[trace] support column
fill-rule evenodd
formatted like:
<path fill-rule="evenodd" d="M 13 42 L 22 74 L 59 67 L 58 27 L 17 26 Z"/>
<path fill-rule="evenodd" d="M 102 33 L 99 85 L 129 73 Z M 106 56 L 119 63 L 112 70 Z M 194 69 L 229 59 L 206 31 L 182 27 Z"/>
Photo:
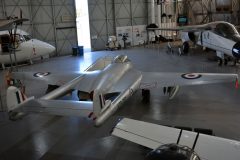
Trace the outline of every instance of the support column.
<path fill-rule="evenodd" d="M 57 42 L 57 38 L 56 23 L 55 9 L 55 5 L 54 0 L 51 0 L 51 6 L 52 16 L 52 20 L 54 32 L 54 41 L 56 50 L 55 51 L 55 55 L 58 56 L 58 52 L 57 49 L 58 51 Z M 75 5 L 75 0 L 74 3 Z M 76 7 L 75 8 L 76 10 Z"/>
<path fill-rule="evenodd" d="M 159 1 L 158 0 L 157 7 L 157 21 L 156 19 L 157 26 L 161 28 L 162 27 L 161 24 L 161 16 L 162 18 L 161 13 L 161 5 Z M 161 35 L 161 31 L 159 30 L 157 31 L 156 32 L 157 35 Z"/>
<path fill-rule="evenodd" d="M 130 0 L 130 14 L 131 22 L 131 26 L 135 25 L 133 23 L 133 15 L 132 11 L 133 13 L 132 4 L 132 0 Z"/>
<path fill-rule="evenodd" d="M 106 32 L 107 40 L 109 36 L 109 27 L 108 29 L 109 20 L 107 8 L 108 8 L 107 5 L 107 0 L 103 1 L 105 2 L 105 11 L 106 23 L 105 21 L 106 25 L 106 30 L 107 34 Z"/>
<path fill-rule="evenodd" d="M 159 4 L 157 4 L 157 24 L 160 28 L 161 22 L 161 5 Z"/>
<path fill-rule="evenodd" d="M 155 23 L 155 5 L 154 0 L 151 0 L 151 23 Z"/>
<path fill-rule="evenodd" d="M 5 1 L 3 0 L 1 0 L 2 8 L 3 15 L 6 19 L 7 15 L 5 5 Z"/>
<path fill-rule="evenodd" d="M 31 36 L 34 37 L 34 25 L 33 22 L 34 24 L 33 19 L 33 14 L 32 10 L 33 12 L 32 7 L 32 1 L 30 0 L 28 0 L 28 7 L 30 19 L 31 31 Z"/>

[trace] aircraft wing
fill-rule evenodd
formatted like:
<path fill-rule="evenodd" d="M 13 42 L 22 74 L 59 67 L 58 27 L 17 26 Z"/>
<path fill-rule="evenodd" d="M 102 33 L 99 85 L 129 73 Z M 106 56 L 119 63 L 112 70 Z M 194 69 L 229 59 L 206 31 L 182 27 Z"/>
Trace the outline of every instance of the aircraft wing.
<path fill-rule="evenodd" d="M 191 32 L 195 32 L 199 31 L 210 30 L 210 28 L 208 26 L 204 25 L 194 25 L 192 26 L 180 26 L 172 28 L 148 28 L 146 29 L 152 31 L 156 30 L 169 31 L 178 31 Z"/>
<path fill-rule="evenodd" d="M 40 113 L 44 113 L 56 115 L 70 116 L 88 116 L 93 110 L 93 103 L 91 102 L 80 101 L 60 100 L 53 100 L 35 99 L 30 97 L 30 98 L 25 101 L 14 108 L 16 109 L 12 110 L 15 112 L 24 112 L 30 113 L 28 112 Z"/>
<path fill-rule="evenodd" d="M 172 73 L 154 72 L 142 72 L 143 77 L 141 83 L 140 88 L 143 89 L 152 88 L 163 87 L 174 86 L 193 85 L 210 84 L 213 83 L 232 82 L 237 82 L 238 76 L 237 74 L 230 74 L 210 73 Z"/>
<path fill-rule="evenodd" d="M 152 149 L 155 149 L 162 145 L 166 144 L 177 143 L 180 145 L 187 146 L 191 148 L 195 145 L 194 151 L 199 155 L 201 159 L 206 160 L 239 160 L 240 154 L 240 142 L 238 141 L 217 137 L 207 135 L 174 128 L 158 125 L 140 121 L 124 118 L 114 127 L 112 134 L 113 135 L 130 141 Z"/>
<path fill-rule="evenodd" d="M 15 24 L 19 24 L 25 21 L 28 21 L 28 19 L 8 19 L 10 20 L 5 19 L 4 20 L 0 20 L 0 31 L 12 29 L 13 27 L 14 22 Z"/>
<path fill-rule="evenodd" d="M 87 92 L 91 92 L 92 90 L 92 86 L 96 78 L 100 71 L 93 71 L 89 72 L 60 72 L 56 73 L 46 72 L 15 72 L 11 73 L 11 78 L 19 80 L 21 80 L 21 82 L 25 83 L 25 81 L 33 81 L 31 80 L 37 81 L 48 84 L 52 85 L 56 85 L 61 86 L 72 80 L 77 77 L 81 78 L 81 84 L 80 82 L 77 86 L 76 84 L 73 89 L 75 89 Z"/>

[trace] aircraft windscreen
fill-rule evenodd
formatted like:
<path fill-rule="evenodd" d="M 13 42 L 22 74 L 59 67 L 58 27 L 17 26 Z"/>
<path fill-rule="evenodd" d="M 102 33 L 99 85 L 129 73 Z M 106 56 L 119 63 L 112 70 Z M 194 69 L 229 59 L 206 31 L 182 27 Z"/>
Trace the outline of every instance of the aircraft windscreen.
<path fill-rule="evenodd" d="M 220 23 L 216 25 L 215 32 L 220 35 L 226 37 L 232 37 L 233 35 L 237 35 L 239 34 L 235 27 L 229 24 L 225 23 Z"/>
<path fill-rule="evenodd" d="M 28 41 L 32 39 L 33 38 L 29 35 L 23 35 L 23 36 L 27 42 Z"/>
<path fill-rule="evenodd" d="M 164 145 L 163 145 L 149 153 L 146 157 L 145 160 L 200 160 L 200 157 L 190 148 L 186 146 L 181 146 L 177 144 L 166 144 Z"/>

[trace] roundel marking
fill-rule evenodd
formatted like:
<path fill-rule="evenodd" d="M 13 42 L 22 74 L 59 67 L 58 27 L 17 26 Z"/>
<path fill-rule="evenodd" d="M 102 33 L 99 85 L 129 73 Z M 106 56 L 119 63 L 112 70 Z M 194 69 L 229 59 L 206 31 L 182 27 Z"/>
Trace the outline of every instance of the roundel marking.
<path fill-rule="evenodd" d="M 182 74 L 182 78 L 187 79 L 197 79 L 203 76 L 201 74 L 193 73 L 185 73 L 187 74 Z"/>
<path fill-rule="evenodd" d="M 51 73 L 49 72 L 37 72 L 36 74 L 35 72 L 33 76 L 36 77 L 41 77 L 39 78 L 46 76 L 47 76 Z"/>

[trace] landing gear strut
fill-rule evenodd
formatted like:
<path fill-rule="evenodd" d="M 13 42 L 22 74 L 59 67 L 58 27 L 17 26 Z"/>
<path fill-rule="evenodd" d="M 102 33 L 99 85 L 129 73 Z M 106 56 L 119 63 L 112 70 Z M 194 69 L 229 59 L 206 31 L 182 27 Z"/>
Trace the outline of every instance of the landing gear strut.
<path fill-rule="evenodd" d="M 223 61 L 220 57 L 218 60 L 218 66 L 222 66 L 223 62 Z"/>
<path fill-rule="evenodd" d="M 171 86 L 167 87 L 164 87 L 163 89 L 163 93 L 168 95 L 169 97 L 169 99 L 173 99 L 179 90 L 179 86 Z"/>
<path fill-rule="evenodd" d="M 183 54 L 187 54 L 189 51 L 189 49 L 190 47 L 188 42 L 184 42 L 182 46 L 182 50 Z"/>
<path fill-rule="evenodd" d="M 224 65 L 226 66 L 228 64 L 228 60 L 226 59 L 224 59 Z"/>

